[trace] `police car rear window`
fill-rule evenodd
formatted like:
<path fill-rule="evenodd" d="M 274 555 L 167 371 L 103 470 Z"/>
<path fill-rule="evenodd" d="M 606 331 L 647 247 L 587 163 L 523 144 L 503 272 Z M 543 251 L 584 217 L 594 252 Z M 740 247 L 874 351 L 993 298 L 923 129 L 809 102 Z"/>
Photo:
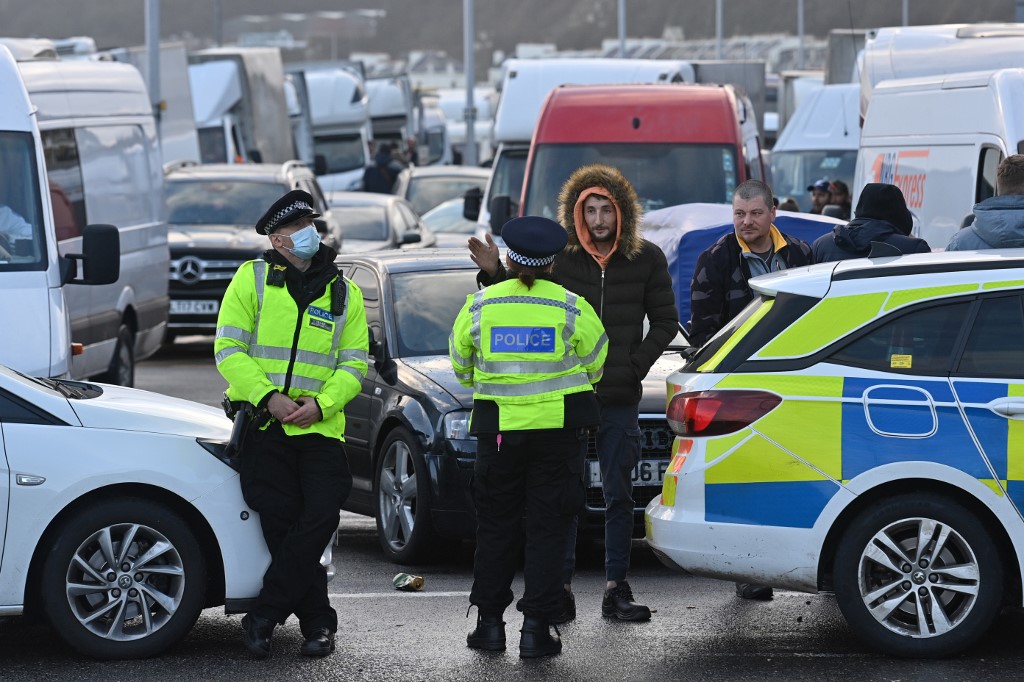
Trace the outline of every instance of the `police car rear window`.
<path fill-rule="evenodd" d="M 964 301 L 924 308 L 901 315 L 861 336 L 835 353 L 829 360 L 838 364 L 850 365 L 880 371 L 910 374 L 945 375 L 949 373 L 957 339 L 969 309 L 970 301 Z"/>

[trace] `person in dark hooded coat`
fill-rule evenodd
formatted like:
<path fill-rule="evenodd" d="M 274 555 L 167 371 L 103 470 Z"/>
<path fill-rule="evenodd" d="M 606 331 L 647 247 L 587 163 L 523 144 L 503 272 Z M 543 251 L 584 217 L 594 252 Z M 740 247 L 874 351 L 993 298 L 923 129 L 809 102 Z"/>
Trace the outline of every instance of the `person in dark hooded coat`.
<path fill-rule="evenodd" d="M 866 257 L 870 254 L 872 242 L 881 242 L 894 247 L 904 254 L 930 252 L 930 248 L 925 240 L 909 236 L 913 226 L 913 217 L 907 206 L 902 192 L 897 186 L 884 183 L 869 183 L 862 189 L 855 211 L 855 219 L 846 225 L 836 226 L 832 232 L 816 239 L 812 246 L 814 262 L 818 263 Z"/>

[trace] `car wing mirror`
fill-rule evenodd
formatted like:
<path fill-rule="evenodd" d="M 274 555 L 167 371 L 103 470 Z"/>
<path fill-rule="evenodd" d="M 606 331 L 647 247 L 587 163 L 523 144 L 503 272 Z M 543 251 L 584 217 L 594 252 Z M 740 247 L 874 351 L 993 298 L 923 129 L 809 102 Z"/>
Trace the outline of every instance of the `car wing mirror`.
<path fill-rule="evenodd" d="M 493 234 L 500 236 L 502 228 L 506 222 L 513 217 L 514 205 L 510 197 L 506 195 L 501 195 L 493 198 L 489 207 L 490 213 L 490 226 Z"/>
<path fill-rule="evenodd" d="M 479 216 L 482 204 L 483 192 L 479 187 L 474 187 L 467 190 L 464 195 L 463 212 L 463 217 L 472 222 L 476 222 Z"/>

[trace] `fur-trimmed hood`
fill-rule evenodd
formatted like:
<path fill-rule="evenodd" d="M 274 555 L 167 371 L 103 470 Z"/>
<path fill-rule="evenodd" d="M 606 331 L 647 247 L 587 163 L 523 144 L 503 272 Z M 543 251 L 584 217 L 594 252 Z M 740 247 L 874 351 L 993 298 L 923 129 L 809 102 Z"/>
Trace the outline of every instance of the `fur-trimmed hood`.
<path fill-rule="evenodd" d="M 571 252 L 584 250 L 576 233 L 577 228 L 574 215 L 576 204 L 581 194 L 588 189 L 598 187 L 606 189 L 617 208 L 621 221 L 617 251 L 630 260 L 634 260 L 641 252 L 643 241 L 639 228 L 642 209 L 635 190 L 621 172 L 610 166 L 595 164 L 581 167 L 572 174 L 563 186 L 559 195 L 559 221 L 568 233 L 568 244 L 564 250 Z"/>

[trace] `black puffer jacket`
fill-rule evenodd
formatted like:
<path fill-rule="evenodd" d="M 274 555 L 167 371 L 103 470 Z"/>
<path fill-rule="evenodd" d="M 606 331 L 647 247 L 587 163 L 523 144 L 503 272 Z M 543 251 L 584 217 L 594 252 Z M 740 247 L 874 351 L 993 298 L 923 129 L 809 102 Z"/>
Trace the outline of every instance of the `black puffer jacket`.
<path fill-rule="evenodd" d="M 696 347 L 703 346 L 709 339 L 737 315 L 753 298 L 753 293 L 748 283 L 751 273 L 735 233 L 730 231 L 698 256 L 691 285 L 691 325 L 688 339 Z M 787 244 L 776 253 L 788 269 L 812 264 L 811 247 L 803 241 L 779 231 L 779 235 Z"/>
<path fill-rule="evenodd" d="M 621 173 L 611 167 L 594 165 L 577 169 L 563 187 L 559 199 L 559 219 L 568 232 L 568 246 L 554 260 L 554 277 L 561 285 L 586 299 L 600 315 L 609 340 L 609 349 L 602 380 L 595 386 L 601 404 L 618 405 L 636 404 L 641 399 L 641 381 L 678 332 L 678 314 L 666 259 L 659 247 L 643 239 L 639 232 L 639 219 L 642 211 L 633 188 Z M 618 206 L 622 222 L 618 246 L 604 272 L 592 256 L 584 250 L 576 234 L 574 208 L 581 193 L 593 187 L 605 188 Z M 478 280 L 483 286 L 506 278 L 505 269 L 501 266 L 492 281 L 481 271 Z M 644 315 L 651 321 L 647 337 L 642 336 Z"/>
<path fill-rule="evenodd" d="M 815 240 L 813 244 L 814 263 L 818 263 L 866 257 L 870 254 L 871 242 L 883 242 L 896 248 L 904 254 L 930 252 L 930 248 L 925 240 L 905 235 L 889 222 L 872 218 L 856 218 L 848 224 L 836 226 L 831 233 L 823 235 Z"/>

